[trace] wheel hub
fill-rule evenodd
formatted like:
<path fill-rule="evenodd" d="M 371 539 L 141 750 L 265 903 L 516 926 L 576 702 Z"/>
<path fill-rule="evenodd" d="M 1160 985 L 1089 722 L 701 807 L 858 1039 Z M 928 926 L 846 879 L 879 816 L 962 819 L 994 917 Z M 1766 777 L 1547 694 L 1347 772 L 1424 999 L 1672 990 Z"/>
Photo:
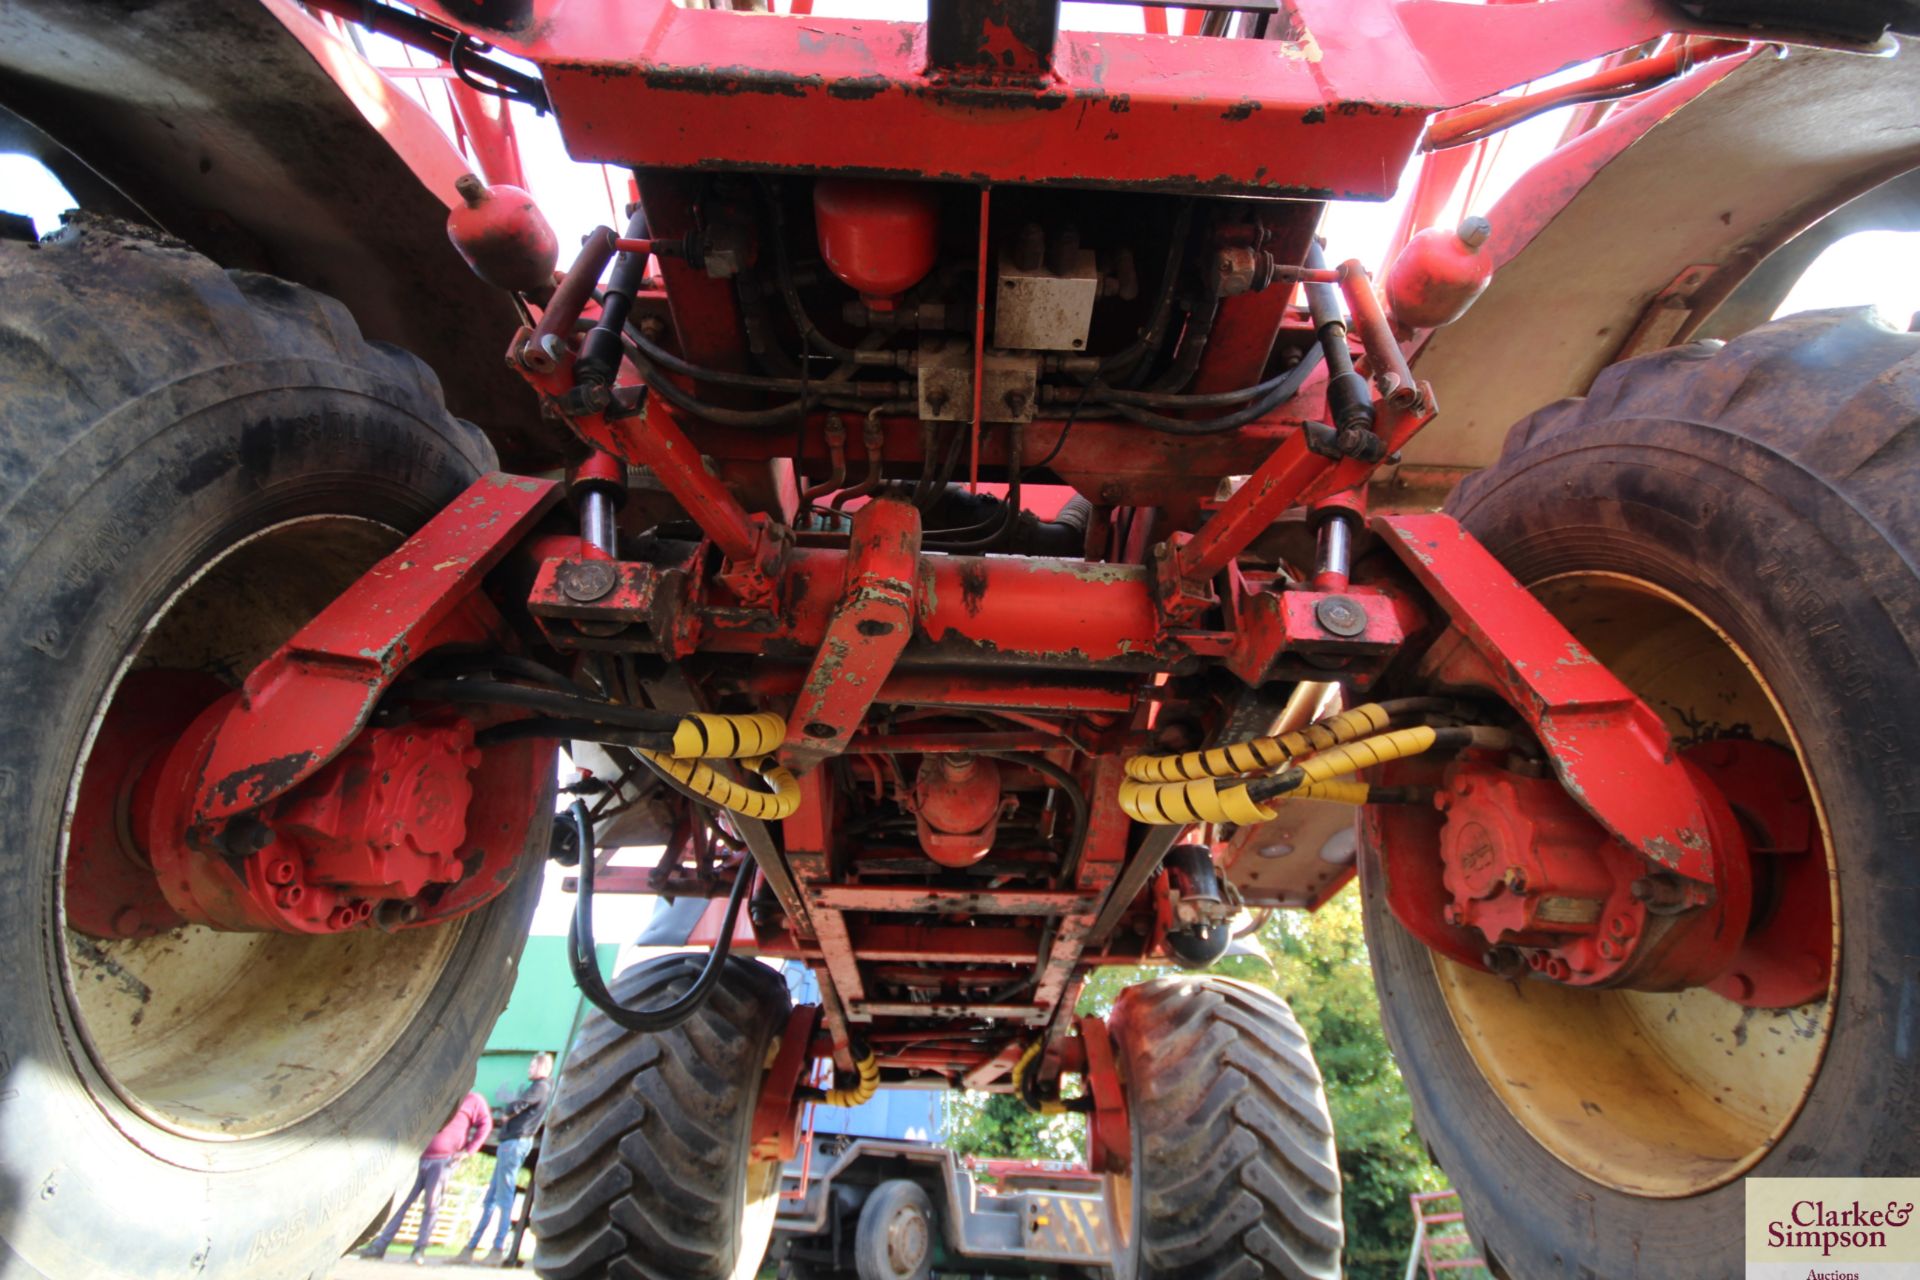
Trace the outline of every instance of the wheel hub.
<path fill-rule="evenodd" d="M 1556 778 L 1528 776 L 1478 761 L 1463 760 L 1449 767 L 1434 803 L 1446 816 L 1439 837 L 1446 924 L 1473 929 L 1489 944 L 1482 962 L 1508 977 L 1530 972 L 1566 985 L 1668 991 L 1709 984 L 1727 973 L 1746 933 L 1751 904 L 1751 867 L 1742 828 L 1716 786 L 1700 770 L 1693 771 L 1715 822 L 1710 844 L 1713 887 L 1676 877 L 1630 850 L 1584 811 Z"/>
<path fill-rule="evenodd" d="M 1829 989 L 1833 959 L 1833 910 L 1825 843 L 1805 775 L 1789 750 L 1748 739 L 1718 739 L 1686 749 L 1684 757 L 1711 779 L 1728 800 L 1746 832 L 1754 879 L 1752 918 L 1744 938 L 1723 973 L 1707 986 L 1722 997 L 1754 1008 L 1791 1008 L 1818 998 Z"/>
<path fill-rule="evenodd" d="M 65 913 L 71 928 L 98 939 L 150 937 L 187 921 L 159 892 L 145 834 L 167 748 L 182 735 L 206 706 L 226 692 L 225 686 L 210 676 L 195 672 L 148 669 L 130 673 L 99 727 L 78 789 L 65 872 Z"/>
<path fill-rule="evenodd" d="M 386 928 L 419 920 L 423 893 L 462 881 L 469 869 L 460 854 L 475 796 L 473 774 L 483 761 L 471 719 L 441 712 L 395 727 L 366 728 L 322 770 L 265 807 L 211 828 L 191 823 L 195 782 L 210 729 L 218 726 L 227 710 L 224 700 L 207 711 L 166 760 L 148 832 L 154 867 L 167 902 L 184 918 L 220 929 L 330 934 L 377 922 Z"/>
<path fill-rule="evenodd" d="M 920 1213 L 910 1208 L 901 1210 L 889 1221 L 887 1231 L 887 1246 L 889 1263 L 897 1274 L 910 1275 L 916 1270 L 927 1252 L 928 1242 L 927 1223 Z"/>

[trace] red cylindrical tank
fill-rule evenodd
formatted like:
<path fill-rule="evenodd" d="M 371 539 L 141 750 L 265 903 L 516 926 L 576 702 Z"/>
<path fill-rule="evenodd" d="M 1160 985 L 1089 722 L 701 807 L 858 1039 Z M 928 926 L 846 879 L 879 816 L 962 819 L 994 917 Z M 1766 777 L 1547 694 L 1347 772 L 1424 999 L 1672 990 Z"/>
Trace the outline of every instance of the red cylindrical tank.
<path fill-rule="evenodd" d="M 448 232 L 450 240 L 478 277 L 495 287 L 543 299 L 552 292 L 559 245 L 553 231 L 527 191 L 510 185 L 487 186 L 476 175 L 466 174 L 455 182 L 463 203 L 449 211 Z"/>
<path fill-rule="evenodd" d="M 814 183 L 813 198 L 819 247 L 827 266 L 843 281 L 869 298 L 891 298 L 918 283 L 931 269 L 937 257 L 938 206 L 934 193 L 924 185 L 906 182 L 826 178 Z"/>
<path fill-rule="evenodd" d="M 1492 230 L 1484 216 L 1467 216 L 1456 229 L 1431 227 L 1415 235 L 1392 263 L 1386 277 L 1386 292 L 1393 325 L 1404 336 L 1415 330 L 1436 328 L 1460 318 L 1489 284 L 1493 266 L 1490 254 L 1481 252 Z"/>
<path fill-rule="evenodd" d="M 925 756 L 917 773 L 913 795 L 919 839 L 928 857 L 948 867 L 965 867 L 980 860 L 993 846 L 1001 809 L 1001 779 L 998 764 L 991 758 L 960 754 Z"/>

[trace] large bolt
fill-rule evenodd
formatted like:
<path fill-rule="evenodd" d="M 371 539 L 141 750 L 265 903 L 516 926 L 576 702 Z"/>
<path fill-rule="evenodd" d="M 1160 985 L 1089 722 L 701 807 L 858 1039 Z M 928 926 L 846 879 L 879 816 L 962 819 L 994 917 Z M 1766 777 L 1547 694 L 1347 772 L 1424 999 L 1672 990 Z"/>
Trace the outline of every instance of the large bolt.
<path fill-rule="evenodd" d="M 568 562 L 558 572 L 558 585 L 569 599 L 583 603 L 600 599 L 610 593 L 617 583 L 617 570 L 611 562 L 600 560 Z"/>
<path fill-rule="evenodd" d="M 1315 618 L 1322 628 L 1331 634 L 1339 637 L 1350 638 L 1361 635 L 1366 630 L 1368 619 L 1365 610 L 1359 603 L 1346 596 L 1329 596 L 1318 601 L 1315 607 Z"/>
<path fill-rule="evenodd" d="M 1673 877 L 1666 875 L 1651 875 L 1636 879 L 1630 886 L 1630 894 L 1637 901 L 1642 902 L 1651 914 L 1673 914 L 1685 909 L 1687 905 L 1684 887 Z"/>
<path fill-rule="evenodd" d="M 246 858 L 264 848 L 274 840 L 274 833 L 268 825 L 256 816 L 249 814 L 243 814 L 232 819 L 220 836 L 220 842 L 229 856 L 236 858 Z"/>

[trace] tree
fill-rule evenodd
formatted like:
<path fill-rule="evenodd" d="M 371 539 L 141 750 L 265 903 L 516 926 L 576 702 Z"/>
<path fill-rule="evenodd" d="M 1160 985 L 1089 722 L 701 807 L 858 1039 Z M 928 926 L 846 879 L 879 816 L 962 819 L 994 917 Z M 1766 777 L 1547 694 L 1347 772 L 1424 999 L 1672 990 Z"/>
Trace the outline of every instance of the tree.
<path fill-rule="evenodd" d="M 1085 1151 L 1085 1120 L 1077 1114 L 1046 1116 L 1030 1111 L 1012 1095 L 964 1092 L 946 1096 L 940 1125 L 944 1142 L 957 1156 L 1033 1160 L 1079 1160 Z"/>
<path fill-rule="evenodd" d="M 1313 913 L 1277 912 L 1254 935 L 1267 955 L 1229 955 L 1213 971 L 1268 987 L 1287 998 L 1313 1046 L 1326 1084 L 1342 1174 L 1346 1234 L 1346 1271 L 1351 1280 L 1384 1280 L 1401 1275 L 1414 1226 L 1408 1195 L 1444 1185 L 1414 1133 L 1410 1104 L 1380 1023 L 1355 886 Z M 1043 1117 L 1030 1114 L 1008 1095 L 950 1094 L 942 1129 L 950 1146 L 962 1154 L 1033 1159 L 1073 1157 L 1084 1151 L 1084 1126 L 1079 1116 Z M 1106 1015 L 1123 988 L 1158 975 L 1154 968 L 1118 967 L 1097 971 L 1086 983 L 1077 1012 Z"/>

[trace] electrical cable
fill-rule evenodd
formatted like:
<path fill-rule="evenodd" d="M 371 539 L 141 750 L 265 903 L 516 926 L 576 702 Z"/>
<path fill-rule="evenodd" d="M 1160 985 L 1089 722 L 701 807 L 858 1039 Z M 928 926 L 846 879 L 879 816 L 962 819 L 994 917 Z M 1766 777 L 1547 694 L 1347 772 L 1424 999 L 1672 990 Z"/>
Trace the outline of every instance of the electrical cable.
<path fill-rule="evenodd" d="M 580 857 L 575 908 L 568 936 L 568 956 L 572 974 L 581 994 L 618 1025 L 633 1032 L 656 1033 L 682 1025 L 700 1009 L 716 985 L 730 950 L 738 915 L 755 867 L 752 858 L 743 856 L 730 891 L 719 936 L 692 985 L 671 1003 L 654 1009 L 635 1009 L 622 1005 L 609 991 L 599 969 L 591 917 L 596 854 L 591 820 L 585 802 L 576 800 L 569 807 Z"/>

